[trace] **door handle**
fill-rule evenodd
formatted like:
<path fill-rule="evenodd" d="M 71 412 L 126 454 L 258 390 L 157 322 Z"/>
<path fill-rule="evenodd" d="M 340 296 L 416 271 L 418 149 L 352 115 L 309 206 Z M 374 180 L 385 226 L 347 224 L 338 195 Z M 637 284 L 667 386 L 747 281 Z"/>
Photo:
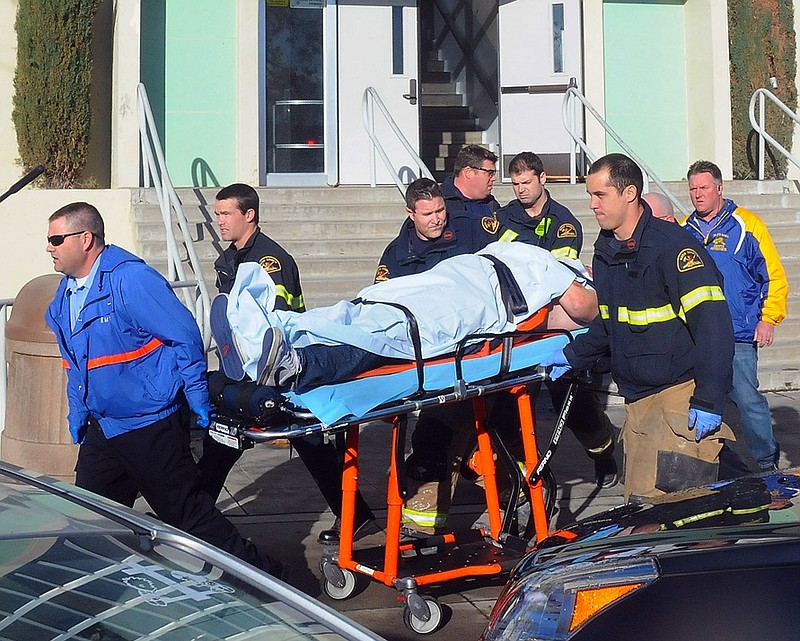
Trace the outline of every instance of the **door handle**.
<path fill-rule="evenodd" d="M 409 79 L 409 92 L 402 95 L 403 98 L 409 101 L 412 106 L 417 104 L 417 79 Z"/>

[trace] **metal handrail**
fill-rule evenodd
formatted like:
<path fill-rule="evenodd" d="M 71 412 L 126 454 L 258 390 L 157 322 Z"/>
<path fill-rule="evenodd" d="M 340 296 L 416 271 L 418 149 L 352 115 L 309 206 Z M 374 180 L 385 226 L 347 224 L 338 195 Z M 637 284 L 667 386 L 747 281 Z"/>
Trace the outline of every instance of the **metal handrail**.
<path fill-rule="evenodd" d="M 6 358 L 6 328 L 8 317 L 8 311 L 13 304 L 15 299 L 0 299 L 0 433 L 4 428 L 7 400 L 8 378 L 8 366 Z"/>
<path fill-rule="evenodd" d="M 168 266 L 168 277 L 173 287 L 179 286 L 182 290 L 184 304 L 192 311 L 200 329 L 206 350 L 210 347 L 211 337 L 209 321 L 210 298 L 199 259 L 196 253 L 182 205 L 169 176 L 163 151 L 145 87 L 141 82 L 137 87 L 137 98 L 140 138 L 142 154 L 143 187 L 154 187 L 158 199 L 166 234 Z M 195 276 L 194 280 L 187 278 L 180 255 L 172 224 L 173 215 L 179 226 L 189 261 Z M 191 286 L 195 286 L 199 294 L 192 297 Z"/>
<path fill-rule="evenodd" d="M 577 129 L 577 101 L 581 103 L 586 112 L 593 116 L 606 132 L 642 170 L 644 180 L 643 193 L 647 193 L 649 189 L 649 178 L 653 181 L 678 210 L 687 216 L 689 211 L 654 172 L 622 139 L 597 111 L 577 87 L 576 78 L 571 78 L 570 85 L 566 91 L 562 104 L 562 120 L 568 134 L 574 142 L 570 147 L 570 184 L 577 184 L 577 148 L 581 149 L 591 163 L 597 159 L 583 139 L 583 133 Z"/>
<path fill-rule="evenodd" d="M 758 162 L 758 180 L 764 180 L 765 174 L 765 147 L 767 141 L 797 167 L 800 168 L 800 159 L 782 146 L 776 139 L 766 132 L 765 123 L 765 98 L 769 98 L 771 102 L 779 108 L 796 123 L 800 123 L 800 117 L 790 109 L 770 91 L 764 88 L 760 88 L 753 93 L 749 105 L 749 117 L 751 125 L 759 137 Z M 759 117 L 756 121 L 755 112 L 756 101 L 758 102 L 759 110 Z"/>
<path fill-rule="evenodd" d="M 375 134 L 375 109 L 376 105 L 397 138 L 416 165 L 422 176 L 433 179 L 433 175 L 408 141 L 398 126 L 375 88 L 370 86 L 365 89 L 362 99 L 362 113 L 365 129 L 370 141 L 370 170 L 371 186 L 376 187 L 376 151 L 384 165 L 392 176 L 397 187 L 401 194 L 405 194 L 405 186 L 400 177 L 400 173 L 392 164 L 381 142 Z"/>

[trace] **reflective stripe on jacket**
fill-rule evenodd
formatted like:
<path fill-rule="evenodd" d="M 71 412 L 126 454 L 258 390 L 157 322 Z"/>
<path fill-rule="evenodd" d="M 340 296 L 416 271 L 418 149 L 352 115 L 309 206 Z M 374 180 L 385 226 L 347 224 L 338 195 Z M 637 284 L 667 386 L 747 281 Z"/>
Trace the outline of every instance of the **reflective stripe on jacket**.
<path fill-rule="evenodd" d="M 204 349 L 198 327 L 190 312 L 178 299 L 164 278 L 139 258 L 111 244 L 99 255 L 100 266 L 74 328 L 70 326 L 69 302 L 64 278 L 46 314 L 46 320 L 55 333 L 63 359 L 67 366 L 67 389 L 70 425 L 84 425 L 90 415 L 96 419 L 108 438 L 149 425 L 177 410 L 185 397 L 192 408 L 208 403 Z"/>
<path fill-rule="evenodd" d="M 593 272 L 601 313 L 590 325 L 590 329 L 565 348 L 565 354 L 574 368 L 589 367 L 610 348 L 612 360 L 612 374 L 626 400 L 635 401 L 677 384 L 694 379 L 697 383 L 691 405 L 721 414 L 726 396 L 731 386 L 734 343 L 730 314 L 722 292 L 720 273 L 708 254 L 696 240 L 678 225 L 653 218 L 650 208 L 644 203 L 644 211 L 631 239 L 623 242 L 615 240 L 612 232 L 602 230 L 595 244 Z"/>

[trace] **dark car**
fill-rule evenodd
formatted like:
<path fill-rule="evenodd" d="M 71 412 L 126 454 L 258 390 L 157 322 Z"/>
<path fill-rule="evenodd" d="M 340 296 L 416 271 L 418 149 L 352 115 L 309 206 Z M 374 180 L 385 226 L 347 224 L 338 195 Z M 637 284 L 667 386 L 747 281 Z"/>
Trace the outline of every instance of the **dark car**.
<path fill-rule="evenodd" d="M 382 641 L 379 637 L 290 586 L 189 535 L 85 491 L 0 463 L 0 639 L 27 641 L 74 639 L 89 641 L 153 640 L 166 641 L 211 640 L 261 640 Z"/>
<path fill-rule="evenodd" d="M 494 607 L 482 641 L 584 640 L 603 641 L 681 641 L 691 639 L 737 641 L 794 641 L 800 638 L 800 503 L 800 469 L 752 477 L 746 477 L 671 494 L 640 504 L 628 504 L 579 522 L 545 539 L 519 562 Z"/>

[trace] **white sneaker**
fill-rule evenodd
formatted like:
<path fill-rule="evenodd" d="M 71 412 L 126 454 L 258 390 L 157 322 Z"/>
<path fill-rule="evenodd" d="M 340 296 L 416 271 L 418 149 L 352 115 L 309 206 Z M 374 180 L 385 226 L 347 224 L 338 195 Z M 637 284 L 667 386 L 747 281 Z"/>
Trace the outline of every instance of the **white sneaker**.
<path fill-rule="evenodd" d="M 299 355 L 293 347 L 287 343 L 280 328 L 270 327 L 265 331 L 262 343 L 262 353 L 257 366 L 258 384 L 273 387 L 289 387 L 301 370 Z"/>

